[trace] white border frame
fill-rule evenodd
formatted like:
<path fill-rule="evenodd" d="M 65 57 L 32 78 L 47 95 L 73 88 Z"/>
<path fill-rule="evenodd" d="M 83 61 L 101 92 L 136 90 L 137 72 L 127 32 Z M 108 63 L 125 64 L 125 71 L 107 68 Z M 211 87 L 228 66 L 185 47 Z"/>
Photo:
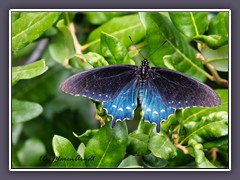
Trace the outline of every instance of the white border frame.
<path fill-rule="evenodd" d="M 231 171 L 231 47 L 231 9 L 10 9 L 9 12 L 9 171 Z M 168 12 L 172 11 L 185 12 L 190 12 L 188 11 L 195 12 L 202 11 L 213 12 L 217 12 L 224 11 L 229 13 L 229 65 L 228 70 L 229 78 L 228 82 L 229 82 L 228 94 L 229 102 L 228 106 L 229 110 L 228 114 L 229 124 L 228 123 L 229 131 L 229 168 L 227 169 L 215 168 L 217 169 L 206 169 L 208 168 L 200 169 L 195 168 L 193 169 L 164 169 L 166 168 L 160 169 L 120 169 L 116 168 L 112 169 L 103 169 L 91 168 L 65 169 L 43 168 L 44 169 L 38 168 L 29 169 L 25 168 L 12 168 L 12 151 L 11 146 L 12 146 L 11 142 L 12 136 L 12 111 L 11 113 L 12 107 L 12 83 L 11 85 L 12 79 L 12 72 L 11 68 L 12 66 L 11 45 L 12 47 L 11 38 L 11 13 L 16 11 L 23 12 L 38 12 L 42 11 L 47 12 L 72 12 L 70 11 L 77 12 L 110 12 L 112 11 L 117 12 L 121 11 L 126 12 L 126 11 L 139 12 L 144 12 L 148 11 L 157 12 Z"/>

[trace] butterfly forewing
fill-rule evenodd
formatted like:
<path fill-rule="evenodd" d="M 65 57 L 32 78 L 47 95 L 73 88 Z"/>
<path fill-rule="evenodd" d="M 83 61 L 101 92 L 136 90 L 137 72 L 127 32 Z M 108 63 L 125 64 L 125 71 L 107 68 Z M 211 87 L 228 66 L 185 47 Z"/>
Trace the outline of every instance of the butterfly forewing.
<path fill-rule="evenodd" d="M 204 84 L 196 80 L 181 73 L 171 70 L 160 68 L 154 68 L 154 67 L 150 69 L 150 76 L 152 76 L 152 79 L 159 92 L 159 94 L 162 98 L 166 106 L 176 108 L 183 108 L 188 107 L 199 106 L 208 107 L 217 106 L 221 104 L 221 101 L 219 97 L 211 88 Z"/>
<path fill-rule="evenodd" d="M 97 101 L 108 102 L 114 100 L 118 95 L 124 86 L 125 87 L 131 80 L 136 78 L 136 73 L 137 66 L 127 65 L 114 65 L 110 66 L 92 69 L 84 72 L 79 73 L 71 77 L 66 80 L 60 85 L 60 89 L 66 93 L 84 96 Z"/>

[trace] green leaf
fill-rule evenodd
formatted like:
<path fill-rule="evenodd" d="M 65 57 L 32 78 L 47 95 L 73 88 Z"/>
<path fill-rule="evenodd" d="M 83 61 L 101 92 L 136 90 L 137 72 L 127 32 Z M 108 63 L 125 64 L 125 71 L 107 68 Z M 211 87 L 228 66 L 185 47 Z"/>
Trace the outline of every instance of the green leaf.
<path fill-rule="evenodd" d="M 24 79 L 30 79 L 40 75 L 44 73 L 48 68 L 45 64 L 45 60 L 40 60 L 38 61 L 24 66 L 12 67 L 12 85 L 16 84 L 19 80 Z"/>
<path fill-rule="evenodd" d="M 20 100 L 24 100 L 36 102 L 41 103 L 45 102 L 51 98 L 58 92 L 59 92 L 59 84 L 64 80 L 71 75 L 70 71 L 68 71 L 63 67 L 59 65 L 55 65 L 54 67 L 50 68 L 49 69 L 44 75 L 36 77 L 36 78 L 28 80 L 29 81 L 21 81 L 14 86 L 12 93 L 12 97 Z"/>
<path fill-rule="evenodd" d="M 61 13 L 59 12 L 27 12 L 29 13 L 25 13 L 22 16 L 12 23 L 12 51 L 16 51 L 24 47 L 28 44 L 40 37 L 40 36 L 54 24 Z"/>
<path fill-rule="evenodd" d="M 200 35 L 204 33 L 207 27 L 208 23 L 208 12 L 169 12 L 169 15 L 173 23 L 178 30 L 186 36 L 191 38 L 194 36 Z"/>
<path fill-rule="evenodd" d="M 224 151 L 228 151 L 228 147 L 229 141 L 228 142 L 229 137 L 228 136 L 225 136 L 221 137 L 213 141 L 210 141 L 203 144 L 203 148 L 206 149 L 216 148 L 220 149 Z"/>
<path fill-rule="evenodd" d="M 109 34 L 102 32 L 101 35 L 101 41 L 100 48 L 103 56 L 105 57 L 109 64 L 130 64 L 132 63 L 127 50 L 125 46 L 115 37 Z"/>
<path fill-rule="evenodd" d="M 117 167 L 120 168 L 142 168 L 144 167 L 139 165 L 137 160 L 135 156 L 129 155 L 131 156 L 129 156 L 123 160 L 119 166 Z"/>
<path fill-rule="evenodd" d="M 98 168 L 112 168 L 116 167 L 120 164 L 124 157 L 126 152 L 127 144 L 127 135 L 128 137 L 127 127 L 125 122 L 117 122 L 115 127 L 114 128 L 110 128 L 110 123 L 106 123 L 96 134 L 93 138 L 91 138 L 86 147 L 85 154 L 85 159 L 89 159 L 93 157 L 91 161 L 86 161 L 86 163 L 87 167 Z"/>
<path fill-rule="evenodd" d="M 176 148 L 172 143 L 167 135 L 162 132 L 158 133 L 152 133 L 151 137 L 150 138 L 148 147 L 150 151 L 151 151 L 154 156 L 164 159 L 166 159 L 166 160 L 174 158 L 177 154 Z"/>
<path fill-rule="evenodd" d="M 85 149 L 86 148 L 84 144 L 82 143 L 81 143 L 78 148 L 77 151 L 77 153 L 82 157 L 80 158 L 84 159 L 84 155 Z"/>
<path fill-rule="evenodd" d="M 126 13 L 124 12 L 87 12 L 85 13 L 87 17 L 87 18 L 90 22 L 91 23 L 95 25 L 99 25 L 104 23 L 115 17 L 121 16 L 122 15 Z"/>
<path fill-rule="evenodd" d="M 25 101 L 21 101 L 14 99 L 12 101 L 12 124 L 20 123 L 28 121 L 32 119 L 33 119 L 38 116 L 42 113 L 43 109 L 38 103 L 29 102 Z"/>
<path fill-rule="evenodd" d="M 209 64 L 213 65 L 216 69 L 218 71 L 228 72 L 228 45 L 225 45 L 215 50 L 211 49 L 207 46 L 201 52 L 204 57 L 206 61 L 205 64 L 209 63 Z"/>
<path fill-rule="evenodd" d="M 54 135 L 52 143 L 54 152 L 56 157 L 55 158 L 53 162 L 51 167 L 54 168 L 85 168 L 85 164 L 83 159 L 81 157 L 77 152 L 69 140 L 63 137 L 56 135 Z"/>
<path fill-rule="evenodd" d="M 157 157 L 152 154 L 147 154 L 149 155 L 145 155 L 142 157 L 144 165 L 148 166 L 146 167 L 155 168 L 161 168 L 166 167 L 167 163 L 168 165 L 168 160 Z"/>
<path fill-rule="evenodd" d="M 148 144 L 151 132 L 155 129 L 155 125 L 149 123 L 142 120 L 141 120 L 137 129 L 138 130 L 136 130 L 129 134 L 128 139 L 128 146 L 127 150 L 128 154 L 137 155 L 142 156 L 150 153 L 149 149 L 148 148 Z"/>
<path fill-rule="evenodd" d="M 79 136 L 74 133 L 74 136 L 78 138 L 83 144 L 84 142 L 85 147 L 86 146 L 90 139 L 94 137 L 97 133 L 99 130 L 97 129 L 95 130 L 87 130 L 84 134 L 80 135 Z"/>
<path fill-rule="evenodd" d="M 97 53 L 89 52 L 86 54 L 77 54 L 72 58 L 69 59 L 69 64 L 73 67 L 77 68 L 90 69 L 93 67 L 98 67 L 105 66 L 109 65 L 107 61 L 106 61 L 104 57 Z"/>
<path fill-rule="evenodd" d="M 151 62 L 156 66 L 164 67 L 163 57 L 167 55 L 173 55 L 171 59 L 172 60 L 171 65 L 178 71 L 185 73 L 202 81 L 204 81 L 208 75 L 203 69 L 201 61 L 195 57 L 197 51 L 188 44 L 188 43 L 176 29 L 169 19 L 165 16 L 159 13 L 140 13 L 141 20 L 146 30 L 146 39 L 148 44 L 149 50 L 149 54 L 153 54 L 150 58 Z M 162 50 L 156 51 L 160 46 Z"/>
<path fill-rule="evenodd" d="M 194 141 L 191 141 L 190 143 L 193 148 L 193 151 L 195 159 L 196 164 L 198 168 L 216 168 L 213 164 L 209 162 L 209 161 L 205 156 L 204 151 L 203 153 L 203 148 L 202 144 L 199 144 Z"/>
<path fill-rule="evenodd" d="M 208 34 L 213 35 L 220 35 L 222 37 L 221 41 L 229 40 L 228 39 L 228 31 L 229 31 L 228 27 L 229 25 L 228 20 L 229 16 L 228 18 L 228 12 L 220 12 L 213 18 L 212 18 L 209 24 L 208 30 Z"/>
<path fill-rule="evenodd" d="M 90 35 L 88 39 L 88 44 L 87 44 L 82 48 L 84 49 L 89 48 L 91 52 L 92 51 L 96 52 L 100 52 L 100 38 L 101 32 L 104 32 L 110 34 L 114 36 L 126 47 L 127 47 L 133 44 L 132 43 L 129 38 L 129 36 L 131 36 L 135 43 L 139 41 L 144 37 L 145 33 L 145 31 L 138 16 L 139 15 L 127 15 L 120 17 L 116 17 L 112 19 L 98 28 L 93 31 Z"/>
<path fill-rule="evenodd" d="M 43 156 L 46 152 L 45 146 L 44 146 L 43 142 L 36 138 L 33 138 L 26 140 L 23 145 L 19 150 L 17 154 L 21 165 L 21 167 L 25 167 L 40 166 L 42 162 L 41 161 L 41 156 Z"/>
<path fill-rule="evenodd" d="M 228 25 L 229 27 L 228 20 L 228 12 L 220 12 L 213 18 L 212 18 L 209 24 L 208 29 L 208 35 L 202 35 L 194 37 L 195 40 L 199 40 L 207 44 L 210 48 L 215 49 L 216 49 L 224 45 L 228 44 Z"/>
<path fill-rule="evenodd" d="M 19 139 L 23 129 L 23 124 L 19 123 L 15 124 L 12 124 L 12 130 L 11 128 L 12 138 L 12 143 L 13 145 L 17 145 Z"/>
<path fill-rule="evenodd" d="M 149 136 L 149 135 L 141 133 L 140 133 L 137 131 L 133 131 L 133 132 L 129 134 L 128 141 L 128 146 L 127 150 L 128 154 L 137 155 L 141 156 L 144 155 L 149 154 L 150 152 L 148 148 Z"/>
<path fill-rule="evenodd" d="M 222 36 L 218 35 L 201 35 L 193 37 L 194 40 L 200 41 L 207 44 L 210 48 L 215 49 L 216 49 L 222 46 L 227 44 L 228 42 L 228 40 L 223 38 Z"/>
<path fill-rule="evenodd" d="M 184 127 L 185 127 L 187 133 L 186 136 L 182 142 L 189 140 L 193 140 L 197 142 L 198 143 L 202 143 L 208 141 L 209 141 L 228 135 L 228 113 L 224 111 L 219 111 L 221 112 L 216 112 L 212 113 L 205 117 L 202 117 L 200 121 L 198 122 L 193 122 L 193 121 L 186 123 L 184 123 Z"/>
<path fill-rule="evenodd" d="M 20 19 L 21 13 L 19 12 L 11 12 L 11 14 L 12 22 L 16 21 L 19 17 Z"/>
<path fill-rule="evenodd" d="M 74 43 L 73 38 L 69 29 L 64 23 L 64 21 L 63 19 L 59 21 L 58 20 L 57 27 L 60 31 L 52 40 L 49 45 L 49 51 L 54 60 L 60 63 L 62 63 L 66 60 L 74 56 L 75 52 Z"/>

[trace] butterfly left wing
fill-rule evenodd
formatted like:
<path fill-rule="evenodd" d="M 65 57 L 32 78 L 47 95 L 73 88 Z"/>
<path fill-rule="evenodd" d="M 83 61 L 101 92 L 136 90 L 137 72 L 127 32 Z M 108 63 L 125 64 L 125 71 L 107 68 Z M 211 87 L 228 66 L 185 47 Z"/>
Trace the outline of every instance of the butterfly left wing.
<path fill-rule="evenodd" d="M 156 86 L 154 84 L 151 79 L 148 79 L 145 83 L 145 85 L 141 87 L 145 89 L 142 90 L 143 94 L 143 98 L 141 104 L 142 109 L 143 113 L 143 118 L 145 121 L 149 121 L 151 123 L 155 123 L 157 132 L 160 132 L 160 128 L 161 128 L 160 124 L 163 119 L 167 120 L 169 116 L 175 112 L 175 109 L 166 106 L 163 101 L 161 95 L 158 90 Z"/>
<path fill-rule="evenodd" d="M 136 77 L 135 71 L 136 73 L 137 66 L 129 65 L 110 65 L 112 66 L 107 66 L 93 69 L 76 74 L 67 79 L 60 85 L 60 89 L 66 93 L 74 95 L 79 95 L 87 97 L 91 99 L 103 102 L 107 102 L 111 101 L 116 98 L 123 87 Z"/>
<path fill-rule="evenodd" d="M 122 120 L 127 119 L 132 120 L 134 115 L 134 110 L 136 109 L 137 105 L 137 101 L 138 83 L 138 79 L 136 76 L 135 78 L 131 80 L 128 84 L 124 86 L 116 98 L 111 102 L 107 102 L 103 103 L 103 108 L 107 110 L 108 114 L 112 116 L 111 128 L 112 127 L 114 127 L 117 120 Z"/>
<path fill-rule="evenodd" d="M 152 80 L 157 88 L 160 95 L 166 106 L 174 108 L 183 108 L 196 106 L 209 107 L 221 105 L 221 101 L 218 95 L 211 88 L 204 84 L 188 76 L 178 72 L 169 69 L 159 68 L 154 67 L 150 69 L 150 76 L 152 76 Z"/>

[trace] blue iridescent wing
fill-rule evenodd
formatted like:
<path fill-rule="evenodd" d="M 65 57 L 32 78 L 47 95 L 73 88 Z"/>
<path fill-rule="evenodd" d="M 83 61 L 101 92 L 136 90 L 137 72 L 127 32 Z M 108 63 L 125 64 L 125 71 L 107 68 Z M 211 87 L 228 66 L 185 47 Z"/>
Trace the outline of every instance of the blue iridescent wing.
<path fill-rule="evenodd" d="M 60 85 L 60 89 L 64 92 L 74 95 L 79 95 L 87 97 L 91 99 L 103 102 L 108 102 L 114 100 L 118 96 L 122 89 L 124 87 L 131 81 L 136 78 L 136 73 L 137 66 L 127 65 L 113 65 L 104 67 L 96 68 L 76 74 L 67 79 Z"/>
<path fill-rule="evenodd" d="M 134 110 L 136 109 L 137 105 L 137 100 L 138 84 L 138 80 L 137 76 L 132 80 L 128 83 L 128 84 L 124 86 L 116 98 L 111 102 L 107 102 L 103 103 L 103 108 L 107 110 L 108 114 L 112 116 L 111 128 L 112 127 L 114 127 L 117 120 L 122 120 L 127 119 L 132 120 L 134 115 Z"/>
<path fill-rule="evenodd" d="M 167 120 L 169 116 L 175 112 L 175 111 L 173 108 L 169 107 L 166 106 L 163 101 L 161 95 L 158 90 L 156 86 L 154 84 L 151 79 L 148 79 L 143 86 L 140 86 L 140 88 L 144 88 L 143 89 L 139 91 L 143 93 L 142 97 L 141 105 L 143 113 L 143 118 L 145 121 L 149 121 L 150 123 L 154 123 L 158 126 L 156 126 L 157 132 L 160 132 L 160 124 L 163 119 Z"/>
<path fill-rule="evenodd" d="M 196 106 L 209 107 L 221 105 L 221 101 L 218 95 L 211 88 L 204 84 L 190 77 L 178 72 L 172 70 L 153 67 L 149 70 L 151 78 L 159 93 L 166 106 L 174 108 L 183 108 Z"/>

